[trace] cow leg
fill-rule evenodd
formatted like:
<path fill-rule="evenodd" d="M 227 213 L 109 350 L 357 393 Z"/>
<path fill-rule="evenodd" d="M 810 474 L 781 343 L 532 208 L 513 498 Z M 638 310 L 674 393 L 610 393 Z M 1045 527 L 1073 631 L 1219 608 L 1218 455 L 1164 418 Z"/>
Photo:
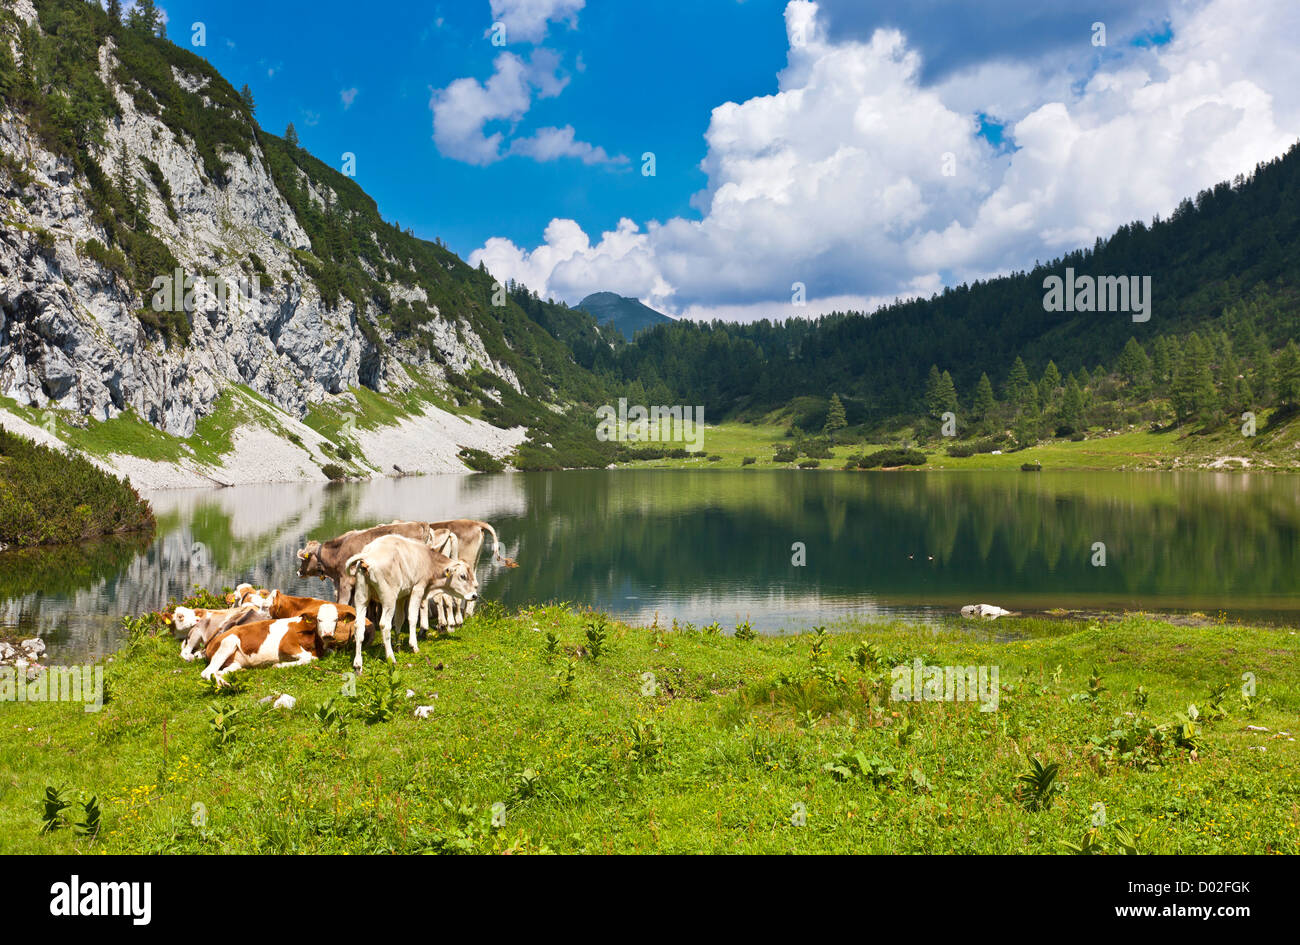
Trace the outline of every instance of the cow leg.
<path fill-rule="evenodd" d="M 354 632 L 355 644 L 355 655 L 353 663 L 354 670 L 359 674 L 362 670 L 362 649 L 365 632 L 365 622 L 367 610 L 368 582 L 363 580 L 356 583 L 356 599 L 358 623 Z"/>
<path fill-rule="evenodd" d="M 225 685 L 227 676 L 243 668 L 242 664 L 235 660 L 230 665 L 219 671 L 214 675 L 219 685 Z"/>
<path fill-rule="evenodd" d="M 344 571 L 341 575 L 337 583 L 337 603 L 341 605 L 349 605 L 353 595 L 354 585 L 364 584 L 364 581 L 357 582 L 354 577 L 348 574 Z"/>
<path fill-rule="evenodd" d="M 277 662 L 275 668 L 287 668 L 305 665 L 313 661 L 314 657 L 309 650 L 303 649 L 293 659 Z"/>
<path fill-rule="evenodd" d="M 464 610 L 465 616 L 472 616 L 476 606 L 477 600 L 464 603 L 465 611 Z"/>
<path fill-rule="evenodd" d="M 200 674 L 202 679 L 210 679 L 215 676 L 220 677 L 222 667 L 234 654 L 239 646 L 239 640 L 236 635 L 232 634 L 222 641 L 209 664 Z"/>
<path fill-rule="evenodd" d="M 423 606 L 425 584 L 416 584 L 411 590 L 408 605 L 409 641 L 412 651 L 418 653 L 417 630 Z"/>
<path fill-rule="evenodd" d="M 387 661 L 391 663 L 397 663 L 392 647 L 392 623 L 397 601 L 395 595 L 385 595 L 380 620 L 380 628 Z"/>

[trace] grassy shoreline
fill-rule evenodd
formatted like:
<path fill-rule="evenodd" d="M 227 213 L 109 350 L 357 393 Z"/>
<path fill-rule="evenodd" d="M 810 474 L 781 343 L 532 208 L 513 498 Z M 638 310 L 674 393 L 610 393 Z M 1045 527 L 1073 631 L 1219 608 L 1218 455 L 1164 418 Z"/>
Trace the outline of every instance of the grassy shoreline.
<path fill-rule="evenodd" d="M 132 642 L 106 664 L 108 702 L 98 714 L 71 703 L 0 703 L 0 852 L 1069 852 L 1068 843 L 1114 853 L 1131 844 L 1146 853 L 1300 853 L 1300 751 L 1278 731 L 1294 732 L 1300 692 L 1294 629 L 1226 626 L 1185 627 L 1133 615 L 1102 623 L 1024 618 L 930 629 L 898 622 L 861 624 L 849 632 L 746 640 L 696 629 L 634 628 L 560 605 L 507 613 L 490 606 L 454 637 L 423 641 L 419 655 L 400 648 L 398 678 L 392 681 L 373 648 L 350 698 L 347 654 L 333 654 L 306 668 L 238 673 L 239 691 L 211 693 L 156 616 L 133 621 Z M 999 666 L 997 711 L 981 712 L 977 703 L 892 701 L 889 668 L 919 658 L 931 665 Z M 61 787 L 76 821 L 92 793 L 103 813 L 97 840 L 67 828 L 39 834 L 45 787 Z M 1059 765 L 1056 784 L 1035 811 L 1014 790 L 1034 758 Z M 1239 695 L 1242 673 L 1253 673 L 1258 692 L 1248 704 Z M 298 699 L 292 710 L 260 702 L 283 692 Z M 599 657 L 587 631 L 607 629 Z M 430 718 L 415 718 L 416 705 L 433 705 Z M 1184 729 L 1190 703 L 1200 720 Z M 1133 698 L 1145 686 L 1145 709 Z"/>
<path fill-rule="evenodd" d="M 1200 435 L 1178 430 L 1156 432 L 1133 430 L 1122 432 L 1093 431 L 1085 440 L 1074 442 L 1067 439 L 1047 440 L 1019 451 L 1006 446 L 1000 455 L 982 453 L 967 457 L 949 457 L 945 450 L 952 440 L 940 439 L 916 447 L 926 454 L 926 463 L 906 470 L 1019 470 L 1023 463 L 1040 463 L 1044 470 L 1102 470 L 1243 469 L 1243 464 L 1224 458 L 1243 457 L 1252 471 L 1300 472 L 1300 452 L 1294 439 L 1300 432 L 1300 424 L 1293 424 L 1274 434 L 1248 438 L 1222 434 Z M 774 463 L 774 447 L 794 445 L 794 440 L 786 436 L 786 427 L 776 423 L 726 422 L 706 427 L 701 452 L 690 458 L 670 458 L 617 463 L 619 468 L 798 468 L 797 462 Z M 821 458 L 818 470 L 841 470 L 849 456 L 899 446 L 899 441 L 834 445 L 831 458 Z M 664 443 L 671 448 L 682 443 Z M 742 465 L 746 458 L 756 461 Z"/>

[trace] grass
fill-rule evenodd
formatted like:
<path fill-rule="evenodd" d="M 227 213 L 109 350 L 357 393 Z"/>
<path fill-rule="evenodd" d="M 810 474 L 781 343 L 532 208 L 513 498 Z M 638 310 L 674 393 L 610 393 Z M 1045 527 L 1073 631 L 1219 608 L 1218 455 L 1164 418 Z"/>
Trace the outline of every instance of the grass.
<path fill-rule="evenodd" d="M 1040 462 L 1045 469 L 1113 470 L 1126 469 L 1169 469 L 1178 466 L 1205 466 L 1224 455 L 1250 458 L 1252 468 L 1300 469 L 1300 423 L 1282 424 L 1270 429 L 1267 414 L 1261 416 L 1258 435 L 1250 439 L 1222 429 L 1211 433 L 1180 429 L 1156 433 L 1136 430 L 1114 433 L 1094 429 L 1083 442 L 1054 438 L 1017 452 L 1007 446 L 999 456 L 986 453 L 967 457 L 950 457 L 944 452 L 952 440 L 934 439 L 919 448 L 928 455 L 926 464 L 918 469 L 994 469 L 1019 470 L 1024 462 Z M 786 427 L 781 424 L 728 422 L 706 427 L 702 451 L 692 458 L 619 463 L 619 467 L 706 468 L 797 468 L 797 463 L 775 463 L 772 458 L 779 447 L 794 445 L 794 439 L 785 435 Z M 900 446 L 901 438 L 835 445 L 830 459 L 821 459 L 821 470 L 841 470 L 847 457 Z M 706 457 L 719 454 L 723 460 L 710 463 Z M 757 461 L 746 465 L 743 460 L 752 457 Z"/>
<path fill-rule="evenodd" d="M 562 606 L 533 607 L 510 615 L 490 604 L 452 638 L 426 640 L 417 656 L 401 647 L 397 679 L 387 677 L 380 650 L 367 650 L 366 673 L 351 688 L 348 654 L 333 654 L 305 668 L 236 673 L 241 690 L 214 695 L 155 618 L 133 621 L 132 643 L 107 664 L 108 702 L 97 715 L 67 703 L 0 703 L 0 852 L 922 852 L 1062 853 L 1074 846 L 1161 853 L 1300 853 L 1300 752 L 1277 731 L 1294 729 L 1300 694 L 1295 630 L 1224 626 L 1180 627 L 1133 615 L 1100 625 L 1068 620 L 1024 619 L 926 629 L 904 624 L 858 624 L 841 633 L 744 640 L 695 628 L 634 628 Z M 996 712 L 968 703 L 890 701 L 890 667 L 919 657 L 931 665 L 997 665 L 1001 684 Z M 97 839 L 64 828 L 40 833 L 45 788 L 61 789 L 75 820 L 92 794 L 104 813 Z M 259 700 L 286 692 L 298 698 L 294 709 L 276 710 Z M 1238 695 L 1242 673 L 1252 673 L 1258 690 L 1249 704 Z M 1035 760 L 1058 774 L 1024 781 Z M 1177 714 L 1191 712 L 1201 718 L 1187 730 Z M 429 718 L 416 718 L 415 706 L 433 706 Z"/>

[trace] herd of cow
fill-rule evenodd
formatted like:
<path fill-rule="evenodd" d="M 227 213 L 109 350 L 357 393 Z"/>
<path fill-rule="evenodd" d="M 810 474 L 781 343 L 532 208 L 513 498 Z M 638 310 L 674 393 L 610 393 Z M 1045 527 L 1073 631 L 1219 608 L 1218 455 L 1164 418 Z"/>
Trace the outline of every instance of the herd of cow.
<path fill-rule="evenodd" d="M 495 530 L 486 522 L 462 519 L 442 522 L 396 522 L 350 532 L 326 542 L 311 540 L 298 553 L 299 577 L 317 577 L 335 583 L 336 600 L 294 596 L 242 584 L 226 597 L 230 607 L 223 609 L 177 607 L 171 616 L 174 629 L 184 635 L 180 656 L 189 662 L 203 656 L 208 662 L 201 675 L 221 685 L 229 673 L 245 668 L 301 666 L 321 656 L 328 649 L 355 644 L 354 669 L 362 670 L 362 646 L 377 624 L 388 661 L 395 662 L 391 639 L 395 617 L 399 633 L 404 622 L 408 625 L 410 647 L 418 653 L 417 627 L 428 631 L 430 611 L 435 614 L 435 626 L 451 631 L 472 614 L 479 595 L 475 566 L 487 533 L 493 540 L 493 560 L 512 568 L 517 564 L 503 555 Z M 363 615 L 364 629 L 358 630 L 358 614 Z"/>

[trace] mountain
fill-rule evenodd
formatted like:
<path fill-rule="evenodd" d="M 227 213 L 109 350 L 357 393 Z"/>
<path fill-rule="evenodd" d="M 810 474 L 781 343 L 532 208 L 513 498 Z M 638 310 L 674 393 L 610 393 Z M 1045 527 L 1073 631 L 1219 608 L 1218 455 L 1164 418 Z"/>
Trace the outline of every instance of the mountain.
<path fill-rule="evenodd" d="M 1128 224 L 1093 245 L 1022 272 L 947 288 L 932 297 L 897 302 L 871 313 L 841 312 L 814 319 L 762 320 L 748 324 L 679 322 L 649 330 L 618 351 L 619 377 L 629 385 L 645 380 L 645 403 L 708 403 L 716 416 L 760 414 L 802 397 L 819 399 L 823 420 L 830 391 L 843 397 L 853 424 L 921 414 L 930 366 L 949 372 L 963 403 L 972 397 L 984 373 L 1001 395 L 1019 357 L 1036 378 L 1052 361 L 1063 375 L 1115 364 L 1131 337 L 1152 356 L 1197 332 L 1216 341 L 1212 367 L 1225 370 L 1235 357 L 1280 349 L 1300 334 L 1300 145 L 1285 154 L 1183 200 L 1169 218 Z M 1078 277 L 1151 277 L 1152 304 L 1145 322 L 1126 312 L 1048 310 L 1045 281 L 1064 277 L 1068 268 Z M 1221 333 L 1231 336 L 1235 355 L 1218 340 Z M 1253 393 L 1270 385 L 1262 376 Z"/>
<path fill-rule="evenodd" d="M 586 296 L 576 307 L 591 314 L 602 325 L 612 325 L 628 340 L 632 340 L 638 331 L 662 324 L 671 324 L 675 320 L 629 297 L 622 297 L 610 292 L 599 292 Z"/>
<path fill-rule="evenodd" d="M 455 458 L 460 446 L 482 447 L 500 455 L 522 444 L 523 433 L 499 436 L 500 428 L 531 428 L 541 466 L 561 463 L 548 446 L 567 406 L 604 400 L 592 371 L 610 345 L 590 315 L 506 289 L 437 242 L 426 242 L 382 219 L 374 202 L 350 177 L 305 152 L 289 127 L 281 138 L 258 126 L 251 91 L 237 91 L 203 59 L 159 36 L 161 25 L 134 13 L 118 24 L 96 3 L 83 0 L 16 0 L 0 9 L 0 396 L 5 423 L 32 435 L 94 447 L 108 460 L 121 448 L 151 457 L 187 449 L 155 436 L 204 439 L 214 425 L 239 447 L 246 421 L 276 429 L 280 441 L 304 440 L 303 456 L 273 458 L 319 478 L 320 449 L 357 474 L 389 469 L 382 457 L 366 458 L 363 431 L 400 417 L 437 417 L 416 468 L 464 468 Z M 210 459 L 195 442 L 185 458 L 196 470 Z M 436 412 L 473 413 L 459 428 Z"/>

